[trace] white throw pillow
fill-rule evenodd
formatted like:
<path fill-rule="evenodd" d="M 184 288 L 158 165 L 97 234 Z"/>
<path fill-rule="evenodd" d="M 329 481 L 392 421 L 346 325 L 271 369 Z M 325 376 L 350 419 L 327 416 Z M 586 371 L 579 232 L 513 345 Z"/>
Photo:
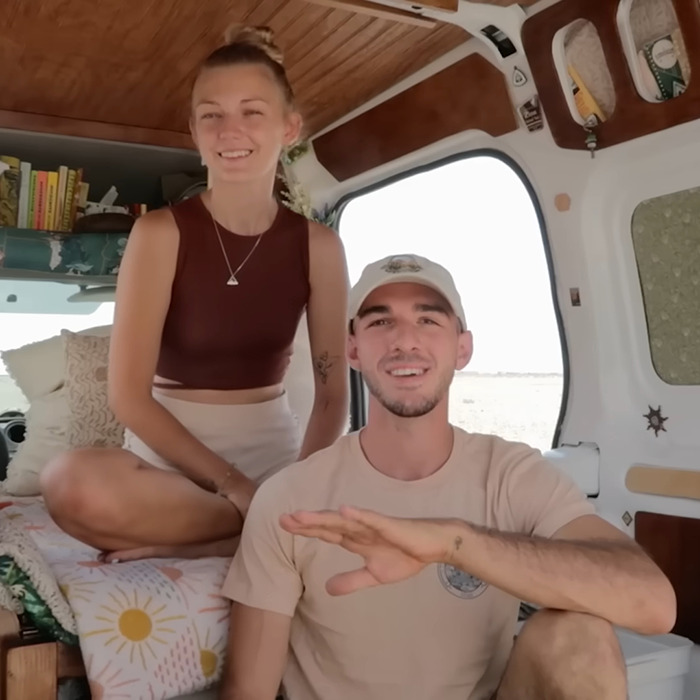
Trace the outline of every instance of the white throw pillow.
<path fill-rule="evenodd" d="M 30 496 L 39 494 L 39 474 L 49 460 L 55 456 L 69 449 L 68 435 L 69 411 L 63 387 L 55 391 L 33 400 L 26 414 L 26 425 L 25 440 L 19 445 L 8 466 L 7 477 L 2 485 L 4 492 L 18 496 Z"/>
<path fill-rule="evenodd" d="M 39 475 L 46 464 L 51 458 L 71 448 L 71 411 L 64 385 L 66 381 L 66 351 L 64 338 L 59 335 L 13 350 L 5 351 L 2 356 L 10 374 L 30 403 L 26 416 L 25 438 L 8 464 L 7 477 L 1 485 L 3 491 L 11 495 L 26 496 L 39 494 Z M 111 326 L 102 326 L 81 331 L 76 335 L 104 337 L 111 333 Z"/>

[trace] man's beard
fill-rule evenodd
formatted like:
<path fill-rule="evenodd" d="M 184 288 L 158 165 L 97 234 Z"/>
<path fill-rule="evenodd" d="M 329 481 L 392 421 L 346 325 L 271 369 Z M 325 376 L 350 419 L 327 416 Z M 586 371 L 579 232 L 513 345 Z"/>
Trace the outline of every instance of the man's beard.
<path fill-rule="evenodd" d="M 408 418 L 420 417 L 428 414 L 439 404 L 446 394 L 449 388 L 452 378 L 451 376 L 446 377 L 440 384 L 432 397 L 420 397 L 417 403 L 408 400 L 404 401 L 400 400 L 392 400 L 384 396 L 379 386 L 366 376 L 363 376 L 364 380 L 370 393 L 384 408 L 397 417 Z"/>

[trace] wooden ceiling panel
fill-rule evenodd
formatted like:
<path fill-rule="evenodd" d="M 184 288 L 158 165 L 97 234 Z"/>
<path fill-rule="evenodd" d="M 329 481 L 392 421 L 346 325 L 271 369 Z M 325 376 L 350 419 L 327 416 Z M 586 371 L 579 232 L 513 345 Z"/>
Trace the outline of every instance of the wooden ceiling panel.
<path fill-rule="evenodd" d="M 383 19 L 387 19 L 429 28 L 434 28 L 437 24 L 436 20 L 423 17 L 415 11 L 407 11 L 387 6 L 366 0 L 306 0 L 306 2 L 324 6 L 328 8 L 338 8 Z"/>
<path fill-rule="evenodd" d="M 540 0 L 469 0 L 472 2 L 480 4 L 488 4 L 496 6 L 505 7 L 518 4 L 524 6 L 530 6 L 536 4 Z"/>
<path fill-rule="evenodd" d="M 286 66 L 311 135 L 468 39 L 467 33 L 456 27 L 442 23 L 431 29 L 312 4 L 302 0 L 208 0 L 199 4 L 191 0 L 51 0 L 2 0 L 0 18 L 4 30 L 0 50 L 0 65 L 11 68 L 0 73 L 0 115 L 15 113 L 13 129 L 23 114 L 55 119 L 60 133 L 60 119 L 122 126 L 140 134 L 156 131 L 186 134 L 190 88 L 198 65 L 221 41 L 223 31 L 232 21 L 271 25 L 286 56 Z"/>

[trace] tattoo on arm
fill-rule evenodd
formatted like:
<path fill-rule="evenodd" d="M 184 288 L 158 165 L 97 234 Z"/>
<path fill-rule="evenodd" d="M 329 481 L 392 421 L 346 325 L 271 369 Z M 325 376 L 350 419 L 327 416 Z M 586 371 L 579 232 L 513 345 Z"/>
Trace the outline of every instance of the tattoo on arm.
<path fill-rule="evenodd" d="M 327 350 L 325 351 L 313 359 L 313 366 L 320 379 L 323 384 L 327 383 L 330 371 L 338 361 L 338 356 L 330 356 Z"/>
<path fill-rule="evenodd" d="M 454 541 L 454 547 L 456 551 L 458 551 L 463 543 L 462 537 L 458 536 L 457 536 Z"/>

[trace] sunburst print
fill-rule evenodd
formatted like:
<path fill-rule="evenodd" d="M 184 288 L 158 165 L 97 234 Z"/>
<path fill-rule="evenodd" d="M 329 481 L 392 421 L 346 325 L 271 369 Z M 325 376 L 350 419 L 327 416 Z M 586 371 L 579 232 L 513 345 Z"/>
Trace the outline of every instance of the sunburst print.
<path fill-rule="evenodd" d="M 218 604 L 199 609 L 197 613 L 216 612 L 222 613 L 217 617 L 216 622 L 219 623 L 223 622 L 228 619 L 231 609 L 231 602 L 219 595 L 211 594 L 211 593 L 206 596 L 212 599 Z"/>
<path fill-rule="evenodd" d="M 96 581 L 86 581 L 78 575 L 74 573 L 69 573 L 60 579 L 59 587 L 65 598 L 69 601 L 76 601 L 91 602 L 94 591 L 94 587 L 99 583 Z"/>
<path fill-rule="evenodd" d="M 210 639 L 211 631 L 208 627 L 202 640 L 196 622 L 193 626 L 199 652 L 199 657 L 202 673 L 207 680 L 211 680 L 216 676 L 225 647 L 226 641 L 223 637 L 218 638 L 212 645 Z"/>
<path fill-rule="evenodd" d="M 125 679 L 124 669 L 120 668 L 114 668 L 111 660 L 99 671 L 93 668 L 93 658 L 92 656 L 87 659 L 86 667 L 88 670 L 90 690 L 92 700 L 102 700 L 107 697 L 110 700 L 129 700 L 133 697 L 128 687 L 138 682 L 138 678 Z"/>
<path fill-rule="evenodd" d="M 182 615 L 165 615 L 166 605 L 155 602 L 151 595 L 140 601 L 137 590 L 130 595 L 118 586 L 114 586 L 116 593 L 108 593 L 112 603 L 100 605 L 101 615 L 96 615 L 94 619 L 106 623 L 103 628 L 87 632 L 82 636 L 87 637 L 99 635 L 106 635 L 104 645 L 114 650 L 117 655 L 128 654 L 129 663 L 134 663 L 135 658 L 139 660 L 145 671 L 147 667 L 147 658 L 156 659 L 155 645 L 167 645 L 167 637 L 177 632 L 169 623 L 186 618 Z"/>
<path fill-rule="evenodd" d="M 127 687 L 138 682 L 138 678 L 125 679 L 124 669 L 120 668 L 114 668 L 111 660 L 107 662 L 105 666 L 98 671 L 93 668 L 93 657 L 89 657 L 85 667 L 89 670 L 90 681 L 89 682 L 91 696 L 92 700 L 102 700 L 107 697 L 111 700 L 131 700 L 132 694 Z"/>
<path fill-rule="evenodd" d="M 174 587 L 179 591 L 186 608 L 190 607 L 189 595 L 197 595 L 197 589 L 192 584 L 202 583 L 202 580 L 197 580 L 197 578 L 186 573 L 180 564 L 180 567 L 172 566 L 159 566 L 158 571 L 171 581 Z"/>
<path fill-rule="evenodd" d="M 190 561 L 182 560 L 175 565 L 163 565 L 157 567 L 158 571 L 171 581 L 173 585 L 181 594 L 185 605 L 189 610 L 193 597 L 200 597 L 206 590 L 219 591 L 225 572 L 212 571 L 211 565 L 204 566 L 202 561 L 194 560 Z"/>

